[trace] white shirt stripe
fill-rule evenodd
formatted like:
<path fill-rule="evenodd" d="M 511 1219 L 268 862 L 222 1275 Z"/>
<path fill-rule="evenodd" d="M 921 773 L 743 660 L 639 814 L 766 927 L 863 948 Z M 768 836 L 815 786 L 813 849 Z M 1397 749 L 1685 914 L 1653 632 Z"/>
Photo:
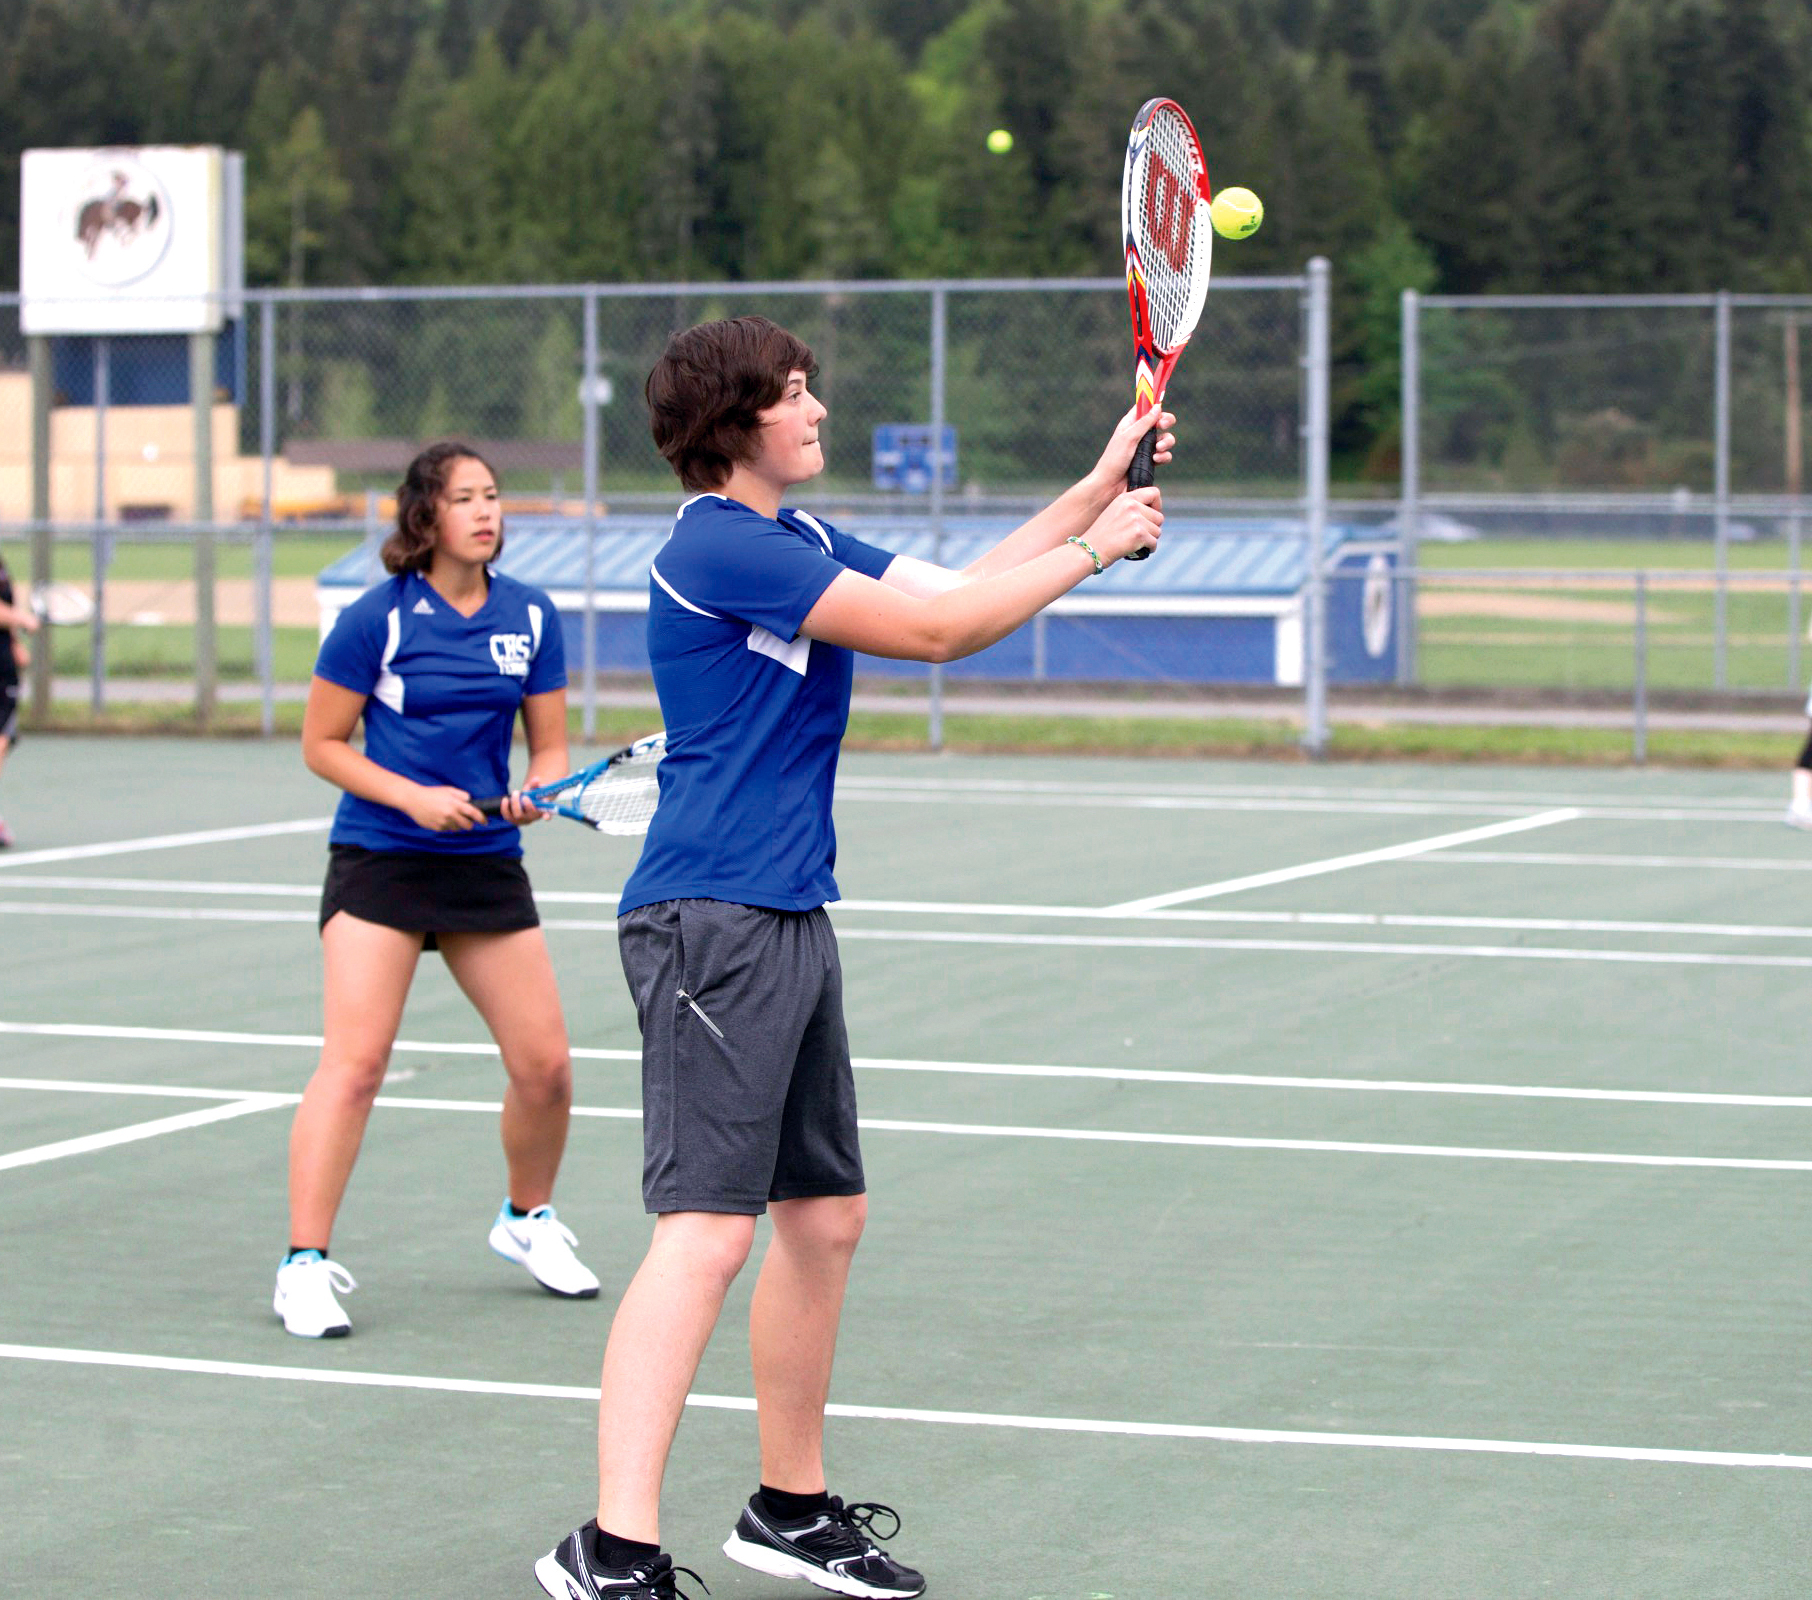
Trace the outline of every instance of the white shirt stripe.
<path fill-rule="evenodd" d="M 694 604 L 678 593 L 659 572 L 658 567 L 651 566 L 651 575 L 657 584 L 675 601 L 687 609 L 699 615 L 718 620 L 724 620 L 721 616 Z"/>
<path fill-rule="evenodd" d="M 793 513 L 799 520 L 807 524 L 817 535 L 823 544 L 827 554 L 832 553 L 832 543 L 827 531 L 817 519 L 807 512 L 795 509 Z"/>
<path fill-rule="evenodd" d="M 393 607 L 387 614 L 387 633 L 386 644 L 380 663 L 380 672 L 373 695 L 383 704 L 400 715 L 404 707 L 404 683 L 400 676 L 391 670 L 391 663 L 400 645 L 400 609 Z"/>

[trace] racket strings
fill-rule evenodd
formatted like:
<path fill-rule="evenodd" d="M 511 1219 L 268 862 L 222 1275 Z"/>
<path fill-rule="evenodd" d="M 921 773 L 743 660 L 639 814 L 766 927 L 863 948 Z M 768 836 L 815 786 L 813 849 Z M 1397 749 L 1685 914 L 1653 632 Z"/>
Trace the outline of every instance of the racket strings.
<path fill-rule="evenodd" d="M 575 794 L 565 797 L 566 803 L 602 832 L 620 835 L 635 835 L 646 831 L 659 799 L 657 771 L 661 751 L 636 754 L 619 760 L 598 777 L 583 785 Z"/>
<path fill-rule="evenodd" d="M 1196 185 L 1198 159 L 1188 128 L 1178 117 L 1161 112 L 1151 121 L 1144 152 L 1137 164 L 1131 217 L 1144 277 L 1151 334 L 1161 347 L 1170 347 L 1191 330 L 1199 309 L 1198 276 L 1205 278 L 1206 242 L 1202 234 L 1205 208 L 1200 205 Z"/>

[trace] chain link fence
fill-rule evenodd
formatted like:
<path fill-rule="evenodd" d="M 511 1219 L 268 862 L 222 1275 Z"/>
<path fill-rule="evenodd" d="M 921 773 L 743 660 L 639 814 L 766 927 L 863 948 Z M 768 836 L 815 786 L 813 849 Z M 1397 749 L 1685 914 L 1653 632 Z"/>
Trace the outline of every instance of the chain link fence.
<path fill-rule="evenodd" d="M 15 299 L 0 299 L 0 485 L 0 548 L 16 576 L 81 588 L 94 604 L 90 623 L 56 629 L 32 676 L 36 714 L 101 713 L 145 698 L 190 703 L 205 723 L 220 699 L 257 698 L 267 732 L 279 697 L 300 695 L 331 600 L 321 575 L 382 536 L 401 469 L 425 441 L 453 436 L 474 444 L 497 470 L 515 529 L 504 563 L 540 544 L 538 580 L 561 598 L 587 734 L 627 588 L 645 596 L 645 561 L 631 582 L 623 566 L 669 518 L 679 493 L 648 432 L 641 382 L 672 331 L 712 317 L 760 312 L 798 333 L 817 355 L 828 468 L 797 500 L 858 533 L 938 557 L 1045 501 L 1090 468 L 1132 393 L 1124 284 L 1116 279 L 249 291 L 242 316 L 200 352 L 189 337 L 24 340 Z M 1311 480 L 1306 397 L 1327 375 L 1305 356 L 1311 279 L 1220 279 L 1166 402 L 1184 418 L 1185 447 L 1163 481 L 1179 544 L 1223 535 L 1214 518 L 1243 513 L 1257 536 L 1303 538 Z M 1174 681 L 1192 670 L 1174 637 L 1146 644 L 1132 627 L 1097 654 L 1100 678 Z M 1198 590 L 1172 591 L 1154 565 L 1138 601 L 1202 620 L 1213 612 Z M 190 372 L 211 372 L 215 391 L 204 496 Z M 1040 672 L 1088 658 L 1086 643 L 1067 655 L 1038 643 L 1026 658 Z M 51 409 L 33 418 L 32 361 L 44 363 Z M 935 743 L 943 675 L 919 669 L 929 681 Z"/>
<path fill-rule="evenodd" d="M 1404 294 L 1401 518 L 1408 624 L 1399 636 L 1399 683 L 1424 688 L 1499 685 L 1571 691 L 1606 684 L 1612 659 L 1634 672 L 1635 653 L 1593 632 L 1591 588 L 1629 590 L 1640 575 L 1656 605 L 1645 681 L 1662 690 L 1774 696 L 1801 687 L 1804 485 L 1801 340 L 1812 315 L 1810 296 L 1422 296 Z"/>

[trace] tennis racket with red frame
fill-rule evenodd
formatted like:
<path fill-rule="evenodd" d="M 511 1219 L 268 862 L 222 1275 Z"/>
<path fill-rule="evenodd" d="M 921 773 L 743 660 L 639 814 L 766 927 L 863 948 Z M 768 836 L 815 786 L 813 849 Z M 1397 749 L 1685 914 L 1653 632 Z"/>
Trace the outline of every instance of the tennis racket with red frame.
<path fill-rule="evenodd" d="M 1142 105 L 1131 127 L 1123 174 L 1121 213 L 1127 287 L 1134 335 L 1136 411 L 1140 416 L 1161 405 L 1168 381 L 1198 322 L 1209 283 L 1212 259 L 1211 194 L 1207 169 L 1193 125 L 1176 101 L 1155 97 Z M 1152 485 L 1157 434 L 1155 427 L 1142 436 L 1127 474 L 1129 489 Z M 1127 559 L 1145 559 L 1149 550 L 1134 550 Z"/>

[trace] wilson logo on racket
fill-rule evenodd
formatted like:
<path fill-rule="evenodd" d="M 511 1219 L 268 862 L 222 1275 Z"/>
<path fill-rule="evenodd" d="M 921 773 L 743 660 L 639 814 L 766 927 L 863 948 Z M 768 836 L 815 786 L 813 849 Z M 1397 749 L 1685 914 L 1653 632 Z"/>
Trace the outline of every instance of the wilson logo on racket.
<path fill-rule="evenodd" d="M 1159 247 L 1170 266 L 1179 273 L 1187 270 L 1189 253 L 1193 194 L 1164 162 L 1161 155 L 1154 148 L 1147 156 L 1149 168 L 1144 186 L 1147 237 Z"/>

